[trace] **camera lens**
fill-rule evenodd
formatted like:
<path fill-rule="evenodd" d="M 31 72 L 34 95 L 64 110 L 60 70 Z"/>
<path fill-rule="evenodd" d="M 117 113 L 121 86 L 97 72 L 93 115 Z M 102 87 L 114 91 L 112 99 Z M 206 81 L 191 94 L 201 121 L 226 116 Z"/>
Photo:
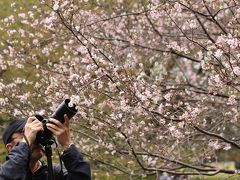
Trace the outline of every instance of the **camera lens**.
<path fill-rule="evenodd" d="M 64 114 L 68 114 L 67 115 L 70 120 L 77 112 L 76 106 L 74 103 L 72 108 L 71 106 L 70 108 L 69 104 L 70 100 L 69 99 L 65 99 L 58 107 L 54 113 L 53 113 L 51 117 L 56 119 L 60 121 L 62 123 L 66 122 L 65 121 L 64 118 Z"/>

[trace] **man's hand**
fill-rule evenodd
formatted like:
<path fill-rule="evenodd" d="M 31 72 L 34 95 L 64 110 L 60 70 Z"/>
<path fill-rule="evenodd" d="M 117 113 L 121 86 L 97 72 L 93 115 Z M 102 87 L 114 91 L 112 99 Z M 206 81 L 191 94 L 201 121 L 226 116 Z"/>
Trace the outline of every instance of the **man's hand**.
<path fill-rule="evenodd" d="M 65 122 L 63 124 L 59 121 L 55 119 L 51 118 L 50 121 L 52 123 L 47 123 L 46 125 L 49 130 L 57 137 L 57 141 L 60 143 L 64 150 L 65 149 L 72 143 L 72 142 L 70 134 L 69 121 L 69 119 L 67 115 L 65 113 L 64 118 Z"/>
<path fill-rule="evenodd" d="M 27 140 L 29 144 L 30 147 L 34 142 L 35 141 L 37 132 L 42 131 L 44 130 L 42 126 L 42 123 L 35 117 L 29 117 L 27 120 L 26 124 L 24 128 L 24 134 L 27 139 Z"/>

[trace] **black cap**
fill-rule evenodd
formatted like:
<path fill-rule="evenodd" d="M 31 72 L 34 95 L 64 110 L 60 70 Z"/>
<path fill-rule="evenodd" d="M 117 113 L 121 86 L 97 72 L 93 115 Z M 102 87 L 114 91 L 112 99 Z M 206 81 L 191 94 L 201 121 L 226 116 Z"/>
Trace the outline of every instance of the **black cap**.
<path fill-rule="evenodd" d="M 13 133 L 22 131 L 23 130 L 25 125 L 27 121 L 25 118 L 21 118 L 21 119 L 12 120 L 6 128 L 4 129 L 2 137 L 3 141 L 5 145 L 9 143 L 10 143 L 11 137 Z"/>

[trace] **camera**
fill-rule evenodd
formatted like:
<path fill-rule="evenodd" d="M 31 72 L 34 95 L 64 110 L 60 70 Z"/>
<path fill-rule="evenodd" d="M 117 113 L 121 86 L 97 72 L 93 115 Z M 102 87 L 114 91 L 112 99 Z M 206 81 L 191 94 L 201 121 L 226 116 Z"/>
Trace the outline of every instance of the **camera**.
<path fill-rule="evenodd" d="M 71 99 L 65 99 L 57 108 L 53 114 L 49 117 L 56 119 L 62 123 L 63 123 L 65 122 L 64 118 L 64 114 L 66 114 L 70 120 L 77 112 L 76 106 L 74 103 L 73 106 L 69 106 L 70 100 Z M 44 131 L 43 132 L 39 132 L 37 133 L 35 142 L 40 144 L 44 146 L 48 145 L 52 145 L 55 141 L 51 131 L 47 129 L 46 123 L 53 123 L 51 122 L 50 122 L 49 118 L 46 118 L 40 115 L 35 115 L 35 116 L 38 120 L 42 122 L 43 127 Z"/>

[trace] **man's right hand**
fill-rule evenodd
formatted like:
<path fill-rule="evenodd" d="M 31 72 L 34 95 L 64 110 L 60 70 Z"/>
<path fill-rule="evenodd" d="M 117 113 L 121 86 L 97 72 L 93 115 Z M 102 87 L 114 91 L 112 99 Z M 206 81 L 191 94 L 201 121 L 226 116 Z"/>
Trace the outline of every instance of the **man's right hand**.
<path fill-rule="evenodd" d="M 35 117 L 29 117 L 27 120 L 24 130 L 24 134 L 29 144 L 30 147 L 34 142 L 36 138 L 37 132 L 43 131 L 44 130 L 41 122 Z"/>

